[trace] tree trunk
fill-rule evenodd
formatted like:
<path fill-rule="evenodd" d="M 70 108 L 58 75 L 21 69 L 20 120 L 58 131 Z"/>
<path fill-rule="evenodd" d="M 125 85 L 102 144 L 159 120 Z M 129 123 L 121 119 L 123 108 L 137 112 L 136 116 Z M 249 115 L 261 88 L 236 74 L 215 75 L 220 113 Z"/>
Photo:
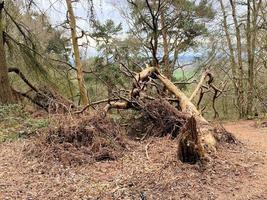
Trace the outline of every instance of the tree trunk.
<path fill-rule="evenodd" d="M 195 118 L 205 123 L 208 123 L 202 116 L 195 106 L 194 105 L 184 93 L 172 83 L 169 79 L 164 76 L 160 74 L 158 74 L 157 77 L 163 84 L 167 89 L 169 91 L 173 94 L 174 94 L 177 99 L 178 100 L 181 111 L 189 114 L 192 116 L 197 117 Z"/>
<path fill-rule="evenodd" d="M 164 29 L 165 25 L 165 20 L 164 11 L 161 11 L 161 19 L 162 35 L 163 41 L 164 55 L 163 57 L 164 69 L 165 74 L 169 80 L 170 79 L 172 78 L 172 72 L 169 60 L 169 46 L 168 44 L 167 31 L 165 27 Z"/>
<path fill-rule="evenodd" d="M 253 94 L 253 81 L 253 64 L 252 51 L 251 30 L 251 15 L 250 0 L 247 0 L 247 28 L 246 32 L 247 40 L 247 50 L 248 68 L 248 78 L 249 86 L 248 84 L 247 105 L 247 114 L 248 116 L 252 116 L 252 112 Z"/>
<path fill-rule="evenodd" d="M 134 108 L 138 107 L 139 111 L 143 109 L 140 101 L 138 104 L 138 97 L 143 90 L 143 85 L 146 85 L 152 79 L 158 79 L 164 86 L 167 90 L 175 96 L 179 105 L 181 111 L 189 117 L 193 118 L 195 121 L 195 125 L 194 129 L 190 126 L 192 129 L 189 133 L 189 137 L 185 131 L 178 134 L 186 134 L 179 138 L 179 144 L 181 149 L 187 149 L 186 145 L 192 142 L 196 147 L 196 149 L 194 145 L 194 150 L 187 151 L 191 153 L 195 150 L 196 155 L 200 155 L 199 157 L 193 155 L 193 157 L 202 160 L 206 157 L 209 152 L 214 152 L 216 149 L 216 141 L 213 135 L 214 128 L 210 124 L 201 114 L 194 105 L 184 93 L 178 88 L 166 77 L 162 75 L 156 67 L 148 67 L 136 75 L 134 87 L 131 91 L 137 91 L 131 93 L 130 97 L 128 100 L 124 98 L 119 101 L 110 102 L 105 108 L 105 112 L 112 108 L 119 109 L 123 109 Z M 181 160 L 187 162 L 183 154 L 183 156 L 178 158 Z M 192 156 L 188 155 L 190 158 L 188 162 L 190 162 Z M 173 109 L 177 109 L 174 106 Z M 191 138 L 192 133 L 194 135 Z"/>
<path fill-rule="evenodd" d="M 239 91 L 237 73 L 237 68 L 236 64 L 234 51 L 232 43 L 230 34 L 228 29 L 227 16 L 224 5 L 222 0 L 220 0 L 221 9 L 223 14 L 223 26 L 226 37 L 227 43 L 229 49 L 230 55 L 231 69 L 233 78 L 232 79 L 233 84 L 234 86 L 236 99 L 238 100 L 239 98 Z M 240 107 L 239 103 L 238 101 L 238 107 L 239 105 Z M 239 106 L 239 110 L 241 110 L 241 109 Z"/>
<path fill-rule="evenodd" d="M 0 1 L 0 104 L 6 104 L 13 103 L 13 97 L 11 88 L 8 75 L 8 71 L 5 54 L 3 32 L 4 28 L 2 14 L 4 4 L 5 3 Z"/>
<path fill-rule="evenodd" d="M 79 87 L 81 102 L 82 105 L 86 105 L 89 104 L 89 100 L 87 94 L 87 92 L 83 75 L 83 69 L 80 56 L 78 44 L 78 40 L 76 28 L 76 21 L 72 5 L 72 1 L 70 0 L 66 0 L 67 5 L 68 9 L 69 18 L 69 22 L 71 30 L 72 44 L 75 59 L 75 63 L 77 70 L 77 78 Z"/>
<path fill-rule="evenodd" d="M 261 5 L 261 0 L 258 3 L 258 7 L 256 4 L 255 0 L 252 1 L 253 4 L 252 15 L 251 17 L 251 7 L 250 0 L 248 0 L 247 3 L 247 48 L 248 68 L 248 86 L 247 105 L 247 112 L 248 116 L 252 116 L 253 115 L 253 111 L 254 89 L 254 68 L 255 50 L 257 31 L 257 24 L 258 12 Z M 251 29 L 251 25 L 252 23 L 252 27 Z M 252 21 L 251 19 L 252 16 Z"/>
<path fill-rule="evenodd" d="M 232 10 L 232 16 L 234 23 L 236 34 L 235 32 L 237 43 L 237 54 L 239 70 L 239 81 L 238 79 L 239 85 L 239 92 L 238 103 L 240 107 L 239 113 L 239 117 L 242 118 L 243 118 L 245 114 L 244 99 L 244 84 L 243 86 L 244 76 L 243 66 L 242 57 L 242 50 L 241 39 L 241 35 L 239 25 L 237 20 L 236 11 L 236 1 L 234 0 L 230 0 L 230 2 Z"/>
<path fill-rule="evenodd" d="M 202 145 L 201 146 L 201 142 L 197 128 L 197 123 L 196 118 L 192 117 L 188 119 L 188 120 L 181 131 L 181 132 L 178 138 L 178 147 L 177 154 L 179 159 L 183 162 L 187 163 L 194 164 L 198 161 L 203 161 L 205 157 L 205 151 Z"/>
<path fill-rule="evenodd" d="M 178 101 L 182 112 L 189 114 L 193 119 L 189 119 L 187 124 L 185 126 L 178 139 L 178 157 L 181 161 L 190 163 L 194 163 L 200 160 L 201 162 L 204 161 L 208 154 L 208 152 L 212 152 L 216 151 L 216 140 L 213 135 L 214 128 L 212 126 L 200 113 L 195 106 L 183 92 L 178 88 L 168 79 L 162 75 L 158 73 L 157 77 L 164 85 L 170 92 L 174 94 Z"/>

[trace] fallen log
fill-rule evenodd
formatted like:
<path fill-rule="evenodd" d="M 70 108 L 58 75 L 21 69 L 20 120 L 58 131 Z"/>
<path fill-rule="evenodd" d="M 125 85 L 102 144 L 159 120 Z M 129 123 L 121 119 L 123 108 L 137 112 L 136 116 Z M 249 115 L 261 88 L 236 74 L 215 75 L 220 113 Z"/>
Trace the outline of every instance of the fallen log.
<path fill-rule="evenodd" d="M 34 104 L 48 112 L 56 113 L 69 112 L 74 108 L 74 103 L 68 100 L 52 89 L 46 87 L 40 88 L 35 87 L 26 77 L 20 70 L 19 68 L 13 67 L 9 67 L 8 70 L 9 73 L 13 73 L 17 74 L 20 78 L 30 89 L 28 92 L 24 93 L 17 91 L 13 89 L 13 92 L 22 97 L 24 97 L 31 101 Z"/>
<path fill-rule="evenodd" d="M 196 163 L 197 161 L 201 161 L 206 160 L 205 158 L 209 157 L 209 153 L 216 152 L 216 140 L 214 136 L 214 128 L 201 114 L 195 106 L 185 94 L 170 80 L 166 77 L 160 73 L 159 69 L 154 67 L 148 67 L 142 71 L 134 76 L 134 81 L 132 91 L 135 91 L 134 96 L 131 92 L 128 100 L 121 99 L 121 101 L 111 102 L 106 106 L 106 111 L 112 108 L 121 109 L 125 109 L 134 108 L 131 102 L 136 102 L 136 106 L 139 105 L 140 110 L 148 109 L 141 103 L 140 96 L 145 96 L 139 94 L 144 93 L 145 86 L 149 84 L 153 80 L 159 80 L 163 85 L 169 93 L 173 94 L 179 104 L 179 108 L 181 112 L 189 116 L 183 123 L 184 128 L 179 132 L 178 143 L 178 159 L 183 162 Z M 158 123 L 157 126 L 165 126 L 164 123 Z M 156 117 L 156 118 L 152 120 L 160 119 Z M 137 103 L 140 100 L 140 104 Z M 176 109 L 174 106 L 172 109 Z M 151 129 L 153 131 L 153 125 Z"/>

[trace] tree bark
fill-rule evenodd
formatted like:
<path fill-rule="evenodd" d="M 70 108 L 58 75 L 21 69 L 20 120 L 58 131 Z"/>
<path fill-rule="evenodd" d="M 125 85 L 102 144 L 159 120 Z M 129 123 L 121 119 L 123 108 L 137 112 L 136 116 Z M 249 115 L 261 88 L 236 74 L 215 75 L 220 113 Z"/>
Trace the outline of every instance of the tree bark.
<path fill-rule="evenodd" d="M 244 83 L 243 85 L 244 79 L 244 74 L 242 58 L 242 50 L 241 39 L 241 35 L 239 25 L 237 20 L 236 11 L 236 1 L 234 0 L 230 0 L 230 2 L 232 10 L 232 16 L 234 23 L 236 33 L 235 34 L 237 42 L 237 54 L 239 70 L 239 81 L 238 79 L 239 85 L 239 92 L 238 103 L 240 107 L 239 112 L 239 117 L 242 118 L 243 118 L 245 114 L 244 99 Z"/>
<path fill-rule="evenodd" d="M 0 104 L 6 104 L 13 103 L 13 97 L 11 88 L 8 75 L 8 71 L 5 54 L 4 43 L 4 37 L 3 33 L 4 29 L 2 13 L 4 5 L 4 2 L 0 1 Z"/>
<path fill-rule="evenodd" d="M 143 104 L 139 98 L 145 87 L 142 86 L 149 84 L 152 79 L 157 79 L 163 84 L 166 89 L 176 97 L 180 109 L 184 114 L 188 116 L 188 125 L 190 128 L 190 130 L 186 131 L 186 124 L 184 131 L 180 132 L 182 136 L 178 138 L 179 147 L 178 152 L 178 158 L 184 162 L 194 163 L 199 160 L 203 162 L 210 152 L 216 151 L 216 140 L 213 135 L 214 129 L 210 123 L 204 118 L 194 105 L 184 93 L 178 88 L 166 77 L 161 74 L 158 68 L 154 67 L 148 67 L 135 76 L 135 78 L 132 91 L 135 90 L 135 93 L 131 92 L 129 99 L 121 98 L 118 102 L 118 100 L 109 102 L 105 109 L 106 113 L 110 108 L 121 109 L 125 109 L 134 108 L 138 110 L 144 109 Z M 188 152 L 188 160 L 186 155 Z M 174 111 L 177 108 L 173 107 Z M 187 146 L 190 142 L 190 147 Z M 181 148 L 184 153 L 181 153 Z"/>
<path fill-rule="evenodd" d="M 76 28 L 76 21 L 72 5 L 72 1 L 70 0 L 66 0 L 68 10 L 69 18 L 69 22 L 71 30 L 72 45 L 75 59 L 75 63 L 77 70 L 77 78 L 79 87 L 81 103 L 82 105 L 86 105 L 89 104 L 89 99 L 87 95 L 87 92 L 83 75 L 83 69 L 80 56 L 78 44 L 78 40 Z"/>
<path fill-rule="evenodd" d="M 262 0 L 259 0 L 258 5 L 256 5 L 256 1 L 254 0 L 252 2 L 253 9 L 251 9 L 251 7 L 250 0 L 247 0 L 247 31 L 246 29 L 247 37 L 247 49 L 248 69 L 248 85 L 247 106 L 247 113 L 248 117 L 253 115 L 253 110 L 254 90 L 254 71 L 255 49 L 257 32 L 257 24 L 258 12 L 261 5 Z M 252 12 L 252 17 L 251 14 L 251 10 Z"/>
<path fill-rule="evenodd" d="M 164 28 L 165 26 L 165 20 L 164 11 L 161 11 L 161 19 L 162 35 L 163 41 L 164 57 L 163 55 L 164 69 L 165 74 L 169 80 L 170 79 L 172 78 L 172 72 L 169 60 L 169 49 L 168 40 L 167 36 L 168 37 L 166 28 Z"/>
<path fill-rule="evenodd" d="M 223 26 L 226 37 L 227 43 L 229 49 L 230 55 L 231 69 L 233 78 L 232 79 L 233 84 L 235 89 L 235 94 L 238 101 L 239 91 L 237 73 L 237 68 L 236 64 L 234 51 L 232 43 L 230 34 L 228 29 L 227 16 L 224 5 L 222 0 L 220 0 L 221 9 L 223 14 Z M 238 105 L 239 107 L 239 102 Z"/>
<path fill-rule="evenodd" d="M 247 27 L 246 31 L 247 41 L 247 50 L 248 68 L 248 80 L 249 84 L 247 98 L 247 115 L 248 115 L 252 116 L 252 112 L 253 94 L 253 74 L 253 61 L 252 50 L 251 31 L 251 15 L 250 0 L 247 0 Z"/>
<path fill-rule="evenodd" d="M 202 147 L 201 142 L 197 128 L 197 123 L 196 118 L 192 117 L 188 119 L 188 120 L 181 131 L 181 132 L 178 138 L 178 146 L 177 155 L 179 159 L 183 162 L 187 163 L 194 164 L 198 161 L 203 161 L 205 158 L 205 150 L 203 146 Z"/>

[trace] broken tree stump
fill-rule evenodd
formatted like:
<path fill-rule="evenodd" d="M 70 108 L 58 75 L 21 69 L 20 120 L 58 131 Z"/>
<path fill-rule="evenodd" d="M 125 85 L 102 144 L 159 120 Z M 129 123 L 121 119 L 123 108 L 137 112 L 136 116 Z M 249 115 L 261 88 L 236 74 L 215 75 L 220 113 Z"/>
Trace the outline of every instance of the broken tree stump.
<path fill-rule="evenodd" d="M 179 159 L 183 162 L 187 163 L 194 164 L 198 161 L 203 159 L 205 156 L 204 149 L 202 145 L 201 144 L 197 128 L 197 123 L 195 118 L 194 117 L 190 117 L 182 129 L 179 135 L 178 140 L 178 148 L 177 155 Z"/>
<path fill-rule="evenodd" d="M 110 102 L 106 110 L 107 112 L 110 108 L 123 109 L 129 109 L 129 108 L 146 111 L 151 116 L 148 119 L 153 121 L 151 130 L 155 131 L 157 128 L 161 134 L 162 130 L 169 130 L 165 128 L 165 123 L 160 123 L 160 117 L 154 117 L 153 118 L 154 114 L 148 110 L 148 108 L 143 104 L 146 104 L 144 100 L 142 100 L 141 96 L 146 96 L 139 94 L 148 92 L 145 89 L 147 85 L 155 83 L 152 81 L 158 80 L 160 85 L 160 82 L 166 89 L 171 94 L 175 96 L 175 100 L 179 105 L 179 111 L 183 114 L 188 116 L 183 128 L 179 133 L 173 135 L 178 135 L 179 139 L 178 141 L 179 145 L 178 150 L 178 159 L 184 162 L 192 163 L 196 163 L 197 161 L 201 161 L 208 157 L 208 153 L 209 154 L 216 151 L 216 140 L 214 136 L 214 128 L 201 114 L 196 107 L 191 101 L 173 82 L 163 75 L 160 72 L 157 68 L 153 67 L 148 67 L 137 74 L 133 77 L 134 81 L 132 91 L 136 92 L 131 92 L 128 99 L 124 97 L 119 101 Z M 175 122 L 171 127 L 176 124 L 175 120 L 170 120 Z M 183 121 L 178 117 L 177 121 Z M 171 109 L 177 110 L 177 108 L 173 107 Z M 168 116 L 173 111 L 170 111 L 169 114 L 165 114 Z M 171 133 L 172 132 L 177 129 L 171 129 Z M 158 99 L 156 98 L 153 97 L 149 99 Z M 155 128 L 154 124 L 158 124 Z M 163 99 L 165 98 L 161 96 Z"/>

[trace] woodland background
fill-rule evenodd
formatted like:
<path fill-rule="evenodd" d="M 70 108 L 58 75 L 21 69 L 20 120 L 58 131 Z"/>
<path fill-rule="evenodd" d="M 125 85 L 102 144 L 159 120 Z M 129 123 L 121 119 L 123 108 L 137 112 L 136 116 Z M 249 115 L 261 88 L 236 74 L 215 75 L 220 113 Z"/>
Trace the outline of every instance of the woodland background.
<path fill-rule="evenodd" d="M 122 23 L 109 19 L 103 21 L 99 15 L 101 7 L 101 3 L 90 0 L 86 1 L 58 1 L 44 2 L 31 0 L 25 1 L 11 1 L 6 0 L 1 8 L 1 20 L 0 99 L 1 103 L 8 103 L 19 100 L 13 97 L 18 95 L 20 100 L 26 104 L 35 100 L 34 88 L 45 91 L 47 87 L 72 101 L 77 105 L 83 105 L 105 99 L 117 98 L 119 91 L 128 87 L 133 83 L 127 69 L 137 73 L 148 65 L 157 66 L 163 74 L 169 78 L 189 96 L 193 91 L 204 71 L 210 71 L 219 90 L 217 94 L 210 88 L 201 87 L 201 94 L 192 100 L 204 116 L 210 119 L 214 118 L 227 119 L 255 117 L 266 113 L 266 93 L 267 89 L 266 56 L 267 47 L 266 20 L 267 5 L 265 1 L 258 0 L 238 1 L 232 0 L 200 1 L 176 0 L 142 1 L 112 1 L 102 3 L 113 7 L 115 12 L 120 15 Z M 52 23 L 53 19 L 46 14 L 51 12 L 61 13 L 67 17 L 59 24 Z M 77 12 L 81 6 L 87 11 L 83 17 Z M 24 78 L 33 86 L 32 88 L 22 80 L 19 74 L 23 74 Z M 43 4 L 49 5 L 44 11 Z M 60 5 L 62 9 L 58 10 L 56 4 Z M 70 10 L 74 8 L 74 12 L 72 17 Z M 80 26 L 82 20 L 86 25 Z"/>

